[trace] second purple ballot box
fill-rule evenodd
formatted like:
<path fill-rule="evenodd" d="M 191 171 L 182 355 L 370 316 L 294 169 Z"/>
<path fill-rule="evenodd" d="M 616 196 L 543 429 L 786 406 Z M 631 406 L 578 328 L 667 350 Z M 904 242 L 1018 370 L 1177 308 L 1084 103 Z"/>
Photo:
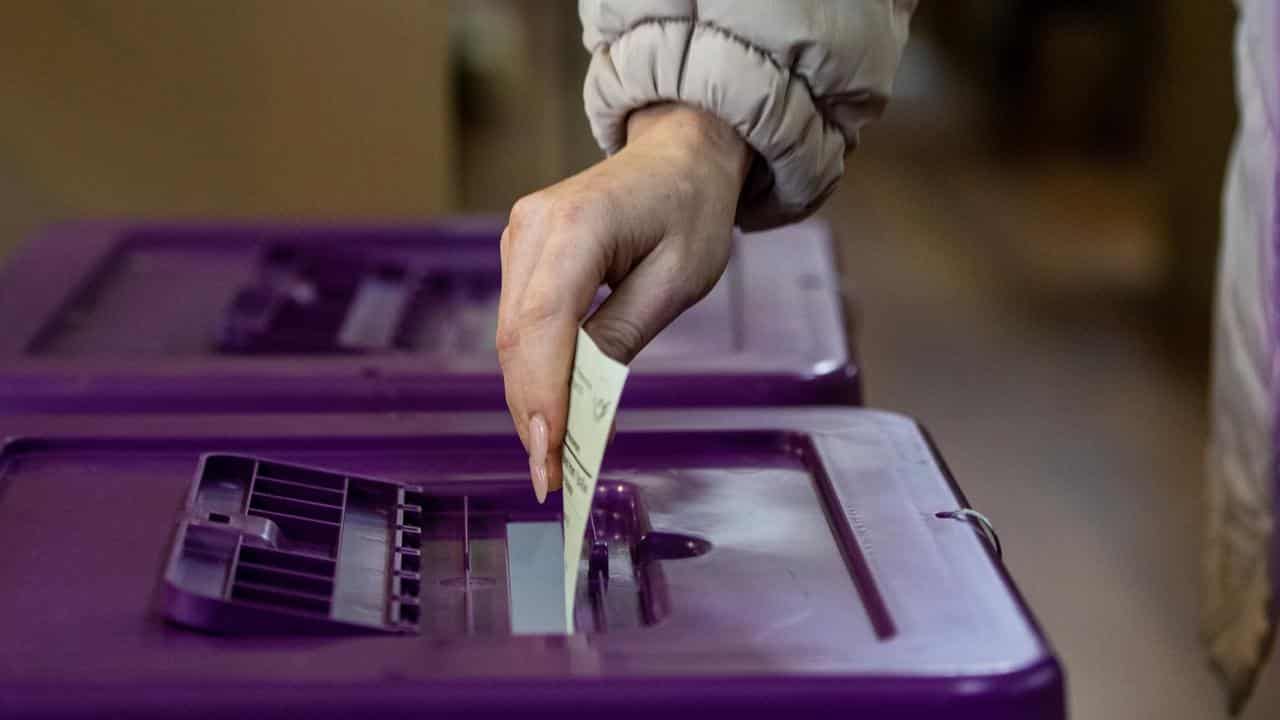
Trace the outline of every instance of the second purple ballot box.
<path fill-rule="evenodd" d="M 505 406 L 494 344 L 500 275 L 500 221 L 460 220 L 418 225 L 351 226 L 93 222 L 54 226 L 19 250 L 0 272 L 0 412 L 311 412 L 431 409 L 500 409 Z M 713 291 L 666 330 L 636 358 L 623 402 L 628 407 L 858 404 L 860 377 L 851 355 L 829 230 L 823 222 L 811 221 L 778 230 L 737 236 L 727 272 Z"/>

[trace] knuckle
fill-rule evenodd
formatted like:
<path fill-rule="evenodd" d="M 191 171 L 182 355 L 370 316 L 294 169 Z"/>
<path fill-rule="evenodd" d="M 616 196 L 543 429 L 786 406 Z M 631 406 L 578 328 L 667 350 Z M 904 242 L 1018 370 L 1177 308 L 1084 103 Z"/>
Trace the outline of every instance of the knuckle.
<path fill-rule="evenodd" d="M 520 340 L 520 334 L 517 326 L 502 321 L 497 328 L 495 343 L 500 366 L 507 365 L 514 351 L 518 348 Z"/>
<path fill-rule="evenodd" d="M 500 365 L 506 367 L 519 353 L 521 344 L 530 331 L 543 327 L 561 314 L 562 304 L 556 294 L 532 288 L 512 311 L 501 313 L 495 337 L 495 343 Z"/>
<path fill-rule="evenodd" d="M 598 225 L 598 220 L 607 217 L 610 211 L 611 202 L 608 192 L 587 185 L 575 187 L 573 192 L 561 195 L 547 205 L 545 219 L 553 235 L 560 235 L 567 231 Z"/>
<path fill-rule="evenodd" d="M 553 227 L 560 228 L 572 227 L 580 223 L 583 218 L 588 202 L 580 194 L 556 200 L 551 206 L 548 212 L 549 220 Z"/>
<path fill-rule="evenodd" d="M 518 231 L 531 225 L 543 214 L 547 201 L 543 192 L 537 192 L 520 198 L 513 205 L 508 217 L 508 226 Z"/>

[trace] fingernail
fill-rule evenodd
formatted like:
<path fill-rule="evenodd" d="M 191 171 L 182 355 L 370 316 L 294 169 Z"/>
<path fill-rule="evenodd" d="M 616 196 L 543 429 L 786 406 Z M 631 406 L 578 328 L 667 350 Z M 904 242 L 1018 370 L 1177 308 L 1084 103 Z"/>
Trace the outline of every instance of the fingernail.
<path fill-rule="evenodd" d="M 529 461 L 531 477 L 536 497 L 540 503 L 544 502 L 548 489 L 546 462 L 548 451 L 548 428 L 544 418 L 539 414 L 533 416 L 529 424 Z"/>
<path fill-rule="evenodd" d="M 548 485 L 545 464 L 536 464 L 530 459 L 530 472 L 535 496 L 539 504 L 544 504 L 548 490 Z"/>

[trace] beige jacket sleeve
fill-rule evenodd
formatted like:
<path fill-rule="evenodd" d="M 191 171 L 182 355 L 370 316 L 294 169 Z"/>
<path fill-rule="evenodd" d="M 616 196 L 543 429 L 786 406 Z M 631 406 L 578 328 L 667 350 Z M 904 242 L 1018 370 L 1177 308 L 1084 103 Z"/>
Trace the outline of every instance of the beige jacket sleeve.
<path fill-rule="evenodd" d="M 1204 561 L 1203 630 L 1213 664 L 1226 684 L 1233 712 L 1243 707 L 1273 646 L 1277 608 L 1276 583 L 1280 583 L 1280 549 L 1276 535 L 1278 466 L 1276 417 L 1280 409 L 1280 287 L 1276 282 L 1278 237 L 1277 173 L 1280 169 L 1280 88 L 1276 70 L 1280 56 L 1280 8 L 1274 0 L 1237 0 L 1235 66 L 1238 124 L 1225 182 L 1215 333 L 1205 507 L 1207 522 Z"/>
<path fill-rule="evenodd" d="M 844 155 L 856 146 L 859 128 L 879 116 L 885 106 L 906 37 L 915 0 L 579 0 L 585 46 L 593 53 L 584 88 L 585 108 L 597 143 L 610 155 L 626 143 L 626 120 L 631 111 L 662 101 L 681 101 L 711 112 L 735 128 L 756 152 L 756 160 L 745 187 L 737 218 L 743 229 L 765 228 L 799 219 L 814 211 L 831 192 L 844 172 Z"/>

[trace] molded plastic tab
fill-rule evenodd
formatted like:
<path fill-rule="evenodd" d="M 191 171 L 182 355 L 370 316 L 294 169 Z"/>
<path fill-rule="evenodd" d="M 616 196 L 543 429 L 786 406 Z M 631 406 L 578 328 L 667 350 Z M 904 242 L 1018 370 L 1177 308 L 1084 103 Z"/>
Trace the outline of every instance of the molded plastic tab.
<path fill-rule="evenodd" d="M 419 261 L 389 253 L 363 252 L 341 247 L 274 244 L 262 249 L 255 277 L 232 296 L 217 341 L 217 350 L 229 354 L 306 354 L 351 353 L 404 350 L 465 352 L 491 342 L 499 286 L 494 272 L 438 268 L 433 271 Z"/>

